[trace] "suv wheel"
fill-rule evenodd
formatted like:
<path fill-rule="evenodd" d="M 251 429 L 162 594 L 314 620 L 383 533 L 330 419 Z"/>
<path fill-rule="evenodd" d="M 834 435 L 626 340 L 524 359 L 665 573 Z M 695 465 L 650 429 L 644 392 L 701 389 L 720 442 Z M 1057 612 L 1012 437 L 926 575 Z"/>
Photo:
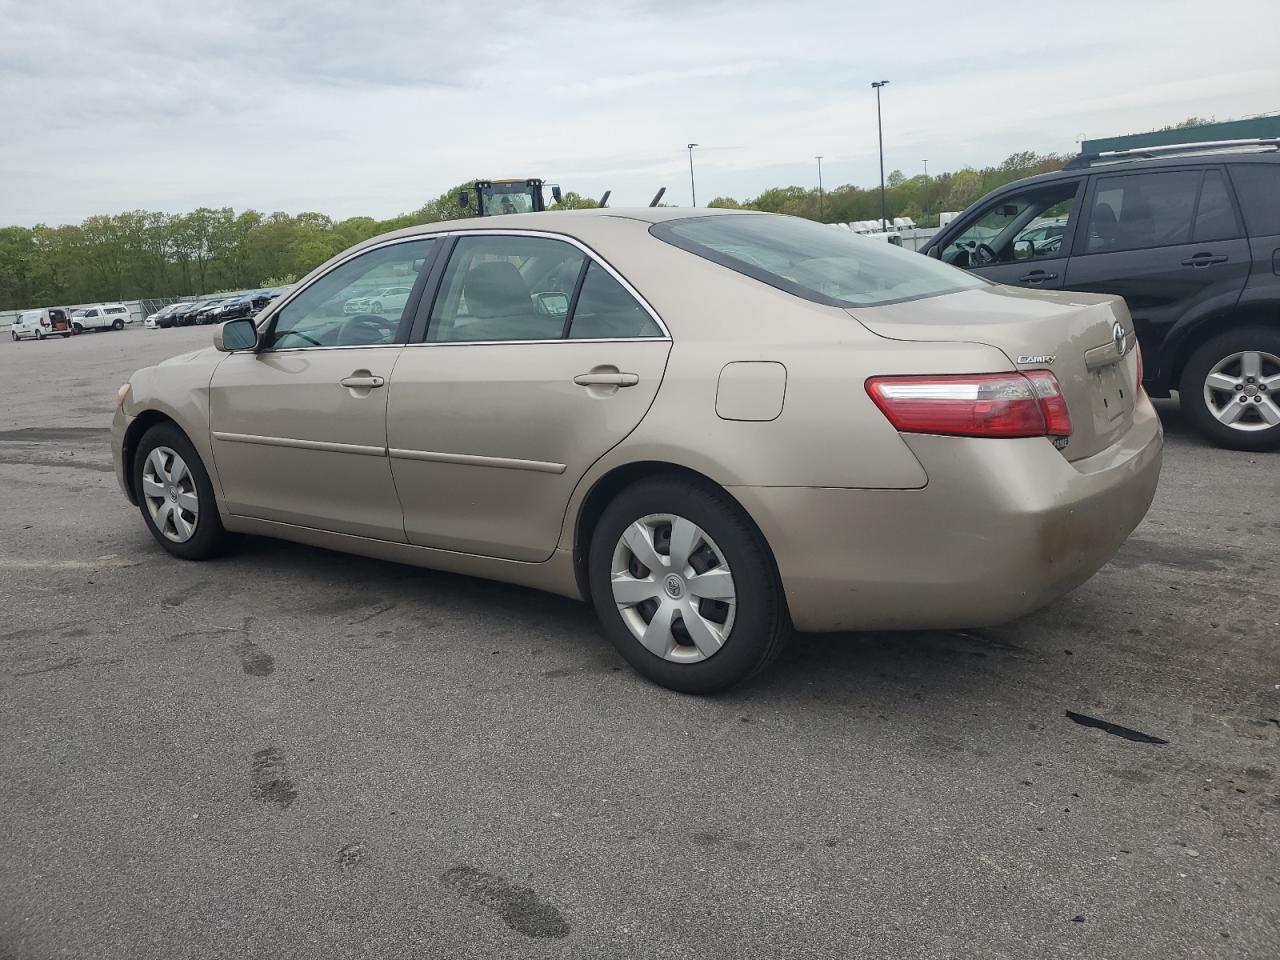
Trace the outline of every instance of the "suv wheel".
<path fill-rule="evenodd" d="M 594 531 L 587 563 L 593 603 L 607 635 L 626 660 L 641 674 L 664 687 L 686 693 L 709 694 L 734 685 L 770 665 L 785 646 L 792 630 L 779 580 L 769 551 L 740 508 L 721 492 L 675 478 L 645 481 L 624 490 L 605 510 Z"/>
<path fill-rule="evenodd" d="M 210 479 L 197 452 L 183 432 L 172 423 L 160 423 L 148 429 L 138 445 L 133 464 L 134 487 L 144 521 L 157 542 L 170 553 L 182 559 L 201 560 L 217 555 L 225 547 L 228 537 L 221 523 Z"/>
<path fill-rule="evenodd" d="M 112 324 L 112 329 L 116 331 L 121 331 L 124 327 L 124 323 L 122 319 L 117 318 Z"/>
<path fill-rule="evenodd" d="M 1180 382 L 1179 399 L 1185 416 L 1200 433 L 1219 446 L 1248 451 L 1265 451 L 1280 448 L 1280 330 L 1263 326 L 1226 331 L 1197 348 L 1185 365 Z"/>

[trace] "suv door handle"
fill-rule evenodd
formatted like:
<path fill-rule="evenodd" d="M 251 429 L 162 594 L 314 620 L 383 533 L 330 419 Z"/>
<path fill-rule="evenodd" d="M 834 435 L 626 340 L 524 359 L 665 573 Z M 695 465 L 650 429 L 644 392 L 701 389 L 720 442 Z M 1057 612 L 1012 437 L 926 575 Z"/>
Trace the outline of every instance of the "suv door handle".
<path fill-rule="evenodd" d="M 367 376 L 353 375 L 344 378 L 338 382 L 340 385 L 348 388 L 375 388 L 382 387 L 385 383 L 384 377 L 376 376 Z"/>
<path fill-rule="evenodd" d="M 637 374 L 631 373 L 618 373 L 594 372 L 575 376 L 573 383 L 583 386 L 602 385 L 620 387 L 629 387 L 638 384 L 639 378 Z"/>
<path fill-rule="evenodd" d="M 1017 279 L 1021 282 L 1036 283 L 1056 279 L 1059 276 L 1055 273 L 1047 273 L 1042 270 L 1036 270 Z"/>
<path fill-rule="evenodd" d="M 1198 267 L 1205 267 L 1210 265 L 1228 261 L 1227 255 L 1217 255 L 1207 252 L 1202 252 L 1181 261 L 1183 266 Z"/>

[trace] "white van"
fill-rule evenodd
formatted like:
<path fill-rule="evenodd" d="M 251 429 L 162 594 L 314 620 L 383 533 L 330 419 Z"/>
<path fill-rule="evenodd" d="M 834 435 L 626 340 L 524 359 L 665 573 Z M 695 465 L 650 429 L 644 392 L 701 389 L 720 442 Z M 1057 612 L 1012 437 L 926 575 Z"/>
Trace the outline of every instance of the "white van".
<path fill-rule="evenodd" d="M 71 336 L 72 330 L 66 311 L 59 307 L 21 312 L 12 322 L 10 330 L 12 340 L 29 339 L 41 340 L 49 336 L 59 335 L 65 338 Z"/>
<path fill-rule="evenodd" d="M 76 310 L 71 317 L 71 323 L 76 332 L 84 332 L 92 330 L 122 330 L 131 319 L 128 307 L 121 303 L 108 303 Z"/>

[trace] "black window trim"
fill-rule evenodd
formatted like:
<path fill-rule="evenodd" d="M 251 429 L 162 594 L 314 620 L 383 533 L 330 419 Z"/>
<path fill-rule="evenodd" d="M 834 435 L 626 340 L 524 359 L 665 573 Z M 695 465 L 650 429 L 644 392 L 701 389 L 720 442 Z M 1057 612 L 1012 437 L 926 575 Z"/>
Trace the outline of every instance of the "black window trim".
<path fill-rule="evenodd" d="M 762 214 L 745 213 L 710 216 L 676 218 L 655 223 L 649 229 L 649 233 L 659 240 L 730 270 L 807 301 L 846 310 L 865 309 L 928 299 L 973 289 L 967 286 L 950 287 L 929 293 L 876 301 L 872 303 L 855 303 L 828 296 L 794 283 L 776 274 L 674 233 L 673 227 L 678 224 L 710 220 L 719 220 L 729 217 L 780 216 L 776 214 Z M 976 279 L 989 283 L 988 279 L 978 274 L 970 274 Z"/>

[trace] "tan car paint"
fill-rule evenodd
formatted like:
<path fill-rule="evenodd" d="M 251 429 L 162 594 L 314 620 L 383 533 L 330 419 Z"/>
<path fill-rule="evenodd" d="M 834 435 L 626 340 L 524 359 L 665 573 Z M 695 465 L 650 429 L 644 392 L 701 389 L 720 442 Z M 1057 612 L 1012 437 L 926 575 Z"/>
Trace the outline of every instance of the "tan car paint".
<path fill-rule="evenodd" d="M 320 527 L 331 531 L 388 540 L 405 540 L 401 507 L 386 456 L 388 386 L 401 346 L 356 347 L 231 353 L 215 370 L 210 384 L 209 407 L 213 453 L 223 484 L 223 505 L 230 514 Z M 339 381 L 352 377 L 381 377 L 383 387 L 343 387 Z"/>
<path fill-rule="evenodd" d="M 391 388 L 388 421 L 391 466 L 404 510 L 404 524 L 409 543 L 524 561 L 546 561 L 556 548 L 567 503 L 577 483 L 593 462 L 623 440 L 644 417 L 659 389 L 671 344 L 665 339 L 600 342 L 572 341 L 494 344 L 438 343 L 406 347 L 396 366 Z M 638 380 L 633 386 L 581 386 L 573 378 L 594 373 L 633 373 Z"/>
<path fill-rule="evenodd" d="M 1159 471 L 1161 430 L 1144 396 L 1117 441 L 1094 456 L 1071 463 L 1045 439 L 979 440 L 899 435 L 871 402 L 863 385 L 868 376 L 899 373 L 974 373 L 1012 370 L 1008 341 L 920 343 L 889 337 L 912 325 L 901 320 L 948 311 L 956 295 L 857 311 L 858 323 L 844 310 L 804 301 L 678 250 L 647 235 L 648 222 L 682 214 L 678 211 L 643 210 L 485 218 L 482 230 L 564 231 L 585 244 L 642 292 L 674 337 L 661 388 L 637 428 L 587 468 L 568 494 L 572 478 L 539 492 L 537 510 L 559 510 L 559 544 L 542 563 L 498 558 L 317 529 L 314 519 L 291 523 L 232 514 L 218 503 L 228 530 L 261 533 L 370 556 L 519 583 L 579 597 L 574 559 L 579 512 L 590 489 L 614 469 L 647 460 L 689 467 L 716 481 L 743 504 L 761 529 L 776 559 L 797 627 L 815 630 L 876 626 L 974 625 L 1008 618 L 1066 591 L 1097 569 L 1143 516 Z M 788 368 L 783 415 L 772 421 L 725 421 L 715 410 L 718 372 L 734 361 L 774 361 Z M 117 436 L 142 409 L 180 410 L 184 426 L 213 474 L 206 410 L 200 411 L 200 391 L 168 374 L 142 372 L 117 422 Z M 447 446 L 486 451 L 478 456 L 559 463 L 552 443 L 496 430 L 474 445 L 460 434 L 408 436 L 406 450 Z M 476 463 L 459 472 L 447 495 L 464 504 L 468 489 L 483 489 L 486 498 L 510 488 L 505 477 L 539 472 Z M 540 537 L 541 516 L 508 544 L 485 547 L 518 556 Z M 246 462 L 247 485 L 281 485 L 280 467 Z M 266 410 L 255 429 L 276 437 L 300 429 Z M 999 313 L 1000 293 L 977 290 L 963 308 L 978 320 L 981 295 Z M 469 230 L 471 221 L 411 229 L 394 236 Z M 1046 326 L 1034 352 L 1054 352 L 1065 337 Z M 497 539 L 492 528 L 472 537 L 472 550 Z M 464 542 L 467 532 L 460 526 L 437 544 Z M 305 277 L 297 291 L 352 250 Z M 508 359 L 494 372 L 513 378 Z"/>

